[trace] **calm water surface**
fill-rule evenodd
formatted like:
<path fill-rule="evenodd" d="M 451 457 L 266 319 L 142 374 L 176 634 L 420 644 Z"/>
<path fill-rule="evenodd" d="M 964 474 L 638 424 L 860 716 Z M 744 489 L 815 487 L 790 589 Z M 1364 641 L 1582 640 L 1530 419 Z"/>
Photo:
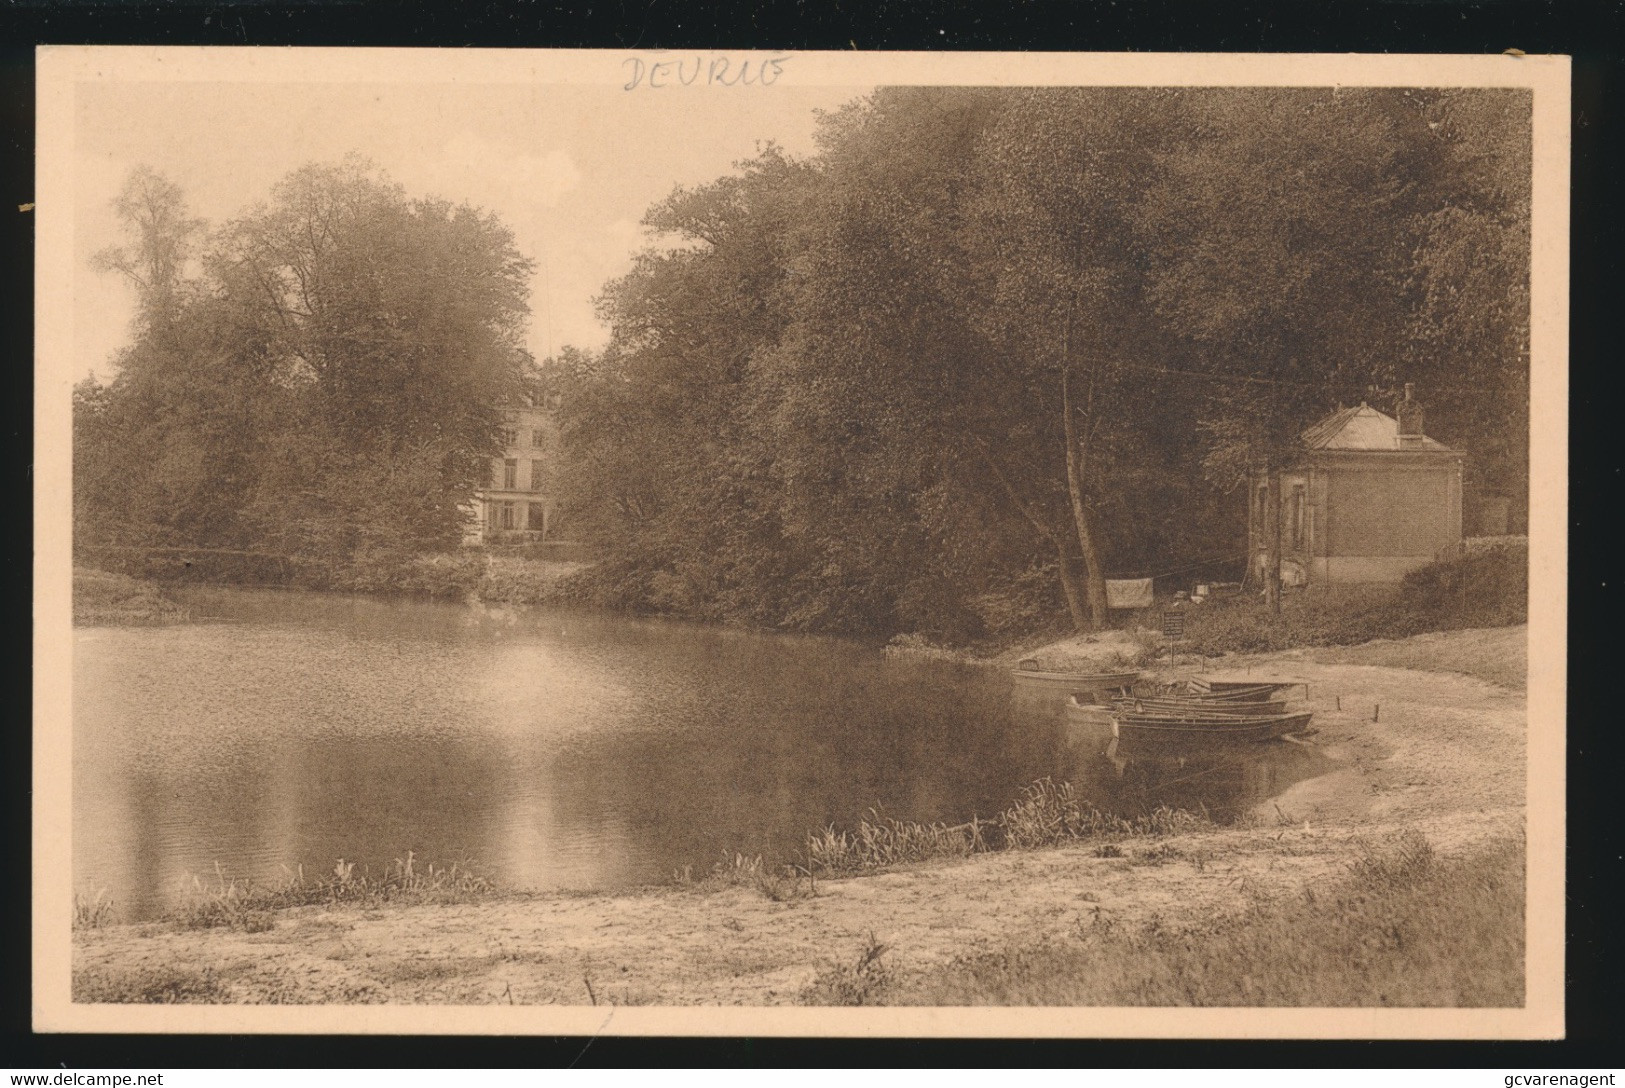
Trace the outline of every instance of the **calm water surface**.
<path fill-rule="evenodd" d="M 1068 747 L 1060 722 L 1013 705 L 1010 678 L 997 670 L 887 658 L 861 645 L 605 616 L 249 590 L 195 589 L 185 596 L 199 622 L 167 628 L 94 628 L 75 631 L 73 872 L 80 891 L 106 889 L 129 919 L 158 913 L 191 874 L 276 878 L 285 866 L 323 872 L 341 857 L 377 871 L 409 849 L 435 864 L 461 860 L 509 884 L 545 889 L 621 887 L 665 880 L 684 864 L 703 872 L 727 849 L 787 858 L 815 827 L 853 824 L 873 806 L 904 819 L 958 821 L 1004 809 L 1023 785 L 1046 775 L 1069 778 L 1100 807 L 1133 813 L 1164 803 L 1207 808 L 1222 818 L 1324 768 L 1312 753 L 1288 744 L 1221 753 L 1152 753 L 1125 759 Z"/>

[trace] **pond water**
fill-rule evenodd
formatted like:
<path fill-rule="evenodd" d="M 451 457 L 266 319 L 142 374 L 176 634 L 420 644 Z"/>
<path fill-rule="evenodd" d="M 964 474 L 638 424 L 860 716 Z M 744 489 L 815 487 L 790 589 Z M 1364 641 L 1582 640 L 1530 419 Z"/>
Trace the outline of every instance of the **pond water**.
<path fill-rule="evenodd" d="M 874 807 L 900 819 L 957 821 L 995 815 L 1040 777 L 1068 778 L 1099 807 L 1129 814 L 1167 803 L 1227 816 L 1324 768 L 1316 755 L 1292 745 L 1112 758 L 1068 743 L 1061 721 L 1012 701 L 1012 680 L 1002 670 L 889 657 L 854 643 L 589 614 L 203 587 L 183 592 L 196 622 L 164 628 L 86 628 L 75 631 L 73 866 L 77 890 L 106 890 L 129 921 L 159 914 L 190 875 L 277 879 L 285 867 L 325 873 L 341 857 L 376 872 L 408 850 L 436 865 L 459 860 L 510 885 L 544 889 L 610 889 L 667 880 L 684 865 L 702 873 L 728 849 L 782 859 L 797 853 L 809 830 L 852 825 Z"/>

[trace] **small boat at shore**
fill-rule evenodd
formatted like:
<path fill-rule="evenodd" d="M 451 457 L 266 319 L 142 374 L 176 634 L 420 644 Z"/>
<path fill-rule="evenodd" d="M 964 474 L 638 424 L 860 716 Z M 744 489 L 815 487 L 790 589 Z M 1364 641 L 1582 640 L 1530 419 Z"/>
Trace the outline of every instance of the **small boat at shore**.
<path fill-rule="evenodd" d="M 1265 741 L 1304 732 L 1308 729 L 1312 714 L 1308 711 L 1257 716 L 1226 715 L 1206 717 L 1152 714 L 1140 712 L 1119 712 L 1113 716 L 1118 738 L 1126 740 L 1188 740 Z"/>
<path fill-rule="evenodd" d="M 1116 701 L 1119 708 L 1131 712 L 1147 712 L 1152 714 L 1197 712 L 1209 715 L 1238 716 L 1264 716 L 1286 712 L 1287 704 L 1279 699 L 1266 702 L 1189 701 L 1169 698 L 1146 697 L 1142 698 L 1131 697 Z"/>
<path fill-rule="evenodd" d="M 1077 692 L 1070 699 L 1065 708 L 1068 724 L 1075 733 L 1098 736 L 1109 730 L 1109 735 L 1122 740 L 1225 741 L 1266 741 L 1307 731 L 1313 714 L 1306 710 L 1289 711 L 1286 700 L 1277 696 L 1292 684 L 1276 683 L 1227 683 L 1217 691 L 1205 684 L 1183 683 L 1176 685 L 1151 685 L 1122 690 L 1117 695 L 1104 698 L 1099 692 Z"/>
<path fill-rule="evenodd" d="M 1284 686 L 1270 683 L 1249 685 L 1225 689 L 1221 691 L 1209 691 L 1192 686 L 1188 683 L 1146 692 L 1143 697 L 1154 698 L 1175 699 L 1185 702 L 1205 704 L 1236 704 L 1259 703 L 1271 700 Z"/>
<path fill-rule="evenodd" d="M 1270 698 L 1290 688 L 1303 687 L 1307 697 L 1307 686 L 1301 682 L 1273 681 L 1225 681 L 1191 678 L 1185 682 L 1183 696 L 1191 698 L 1229 700 L 1239 699 L 1257 701 Z"/>
<path fill-rule="evenodd" d="M 1096 673 L 1047 671 L 1039 669 L 1036 661 L 1022 661 L 1011 673 L 1018 684 L 1056 689 L 1069 694 L 1073 692 L 1101 692 L 1126 691 L 1140 679 L 1140 672 L 1131 670 L 1118 670 Z"/>

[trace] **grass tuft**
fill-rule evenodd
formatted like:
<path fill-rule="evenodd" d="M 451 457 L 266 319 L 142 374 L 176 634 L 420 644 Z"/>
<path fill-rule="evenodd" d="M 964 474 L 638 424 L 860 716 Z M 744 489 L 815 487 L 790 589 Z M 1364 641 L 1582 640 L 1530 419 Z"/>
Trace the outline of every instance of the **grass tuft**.
<path fill-rule="evenodd" d="M 741 886 L 752 888 L 775 902 L 784 902 L 816 894 L 811 874 L 803 868 L 787 864 L 777 868 L 764 864 L 762 857 L 724 851 L 722 859 L 714 865 L 708 876 L 696 885 L 702 890 Z M 690 869 L 685 867 L 676 875 L 678 884 L 694 885 Z"/>
<path fill-rule="evenodd" d="M 880 959 L 890 948 L 879 942 L 870 930 L 867 941 L 853 961 L 833 965 L 822 971 L 805 987 L 800 996 L 801 1003 L 807 1005 L 862 1006 L 884 1003 L 879 999 L 893 986 L 892 975 Z"/>
<path fill-rule="evenodd" d="M 93 897 L 88 898 L 75 891 L 73 898 L 73 909 L 72 928 L 76 930 L 94 929 L 113 924 L 118 916 L 111 899 L 107 897 L 105 889 L 98 889 Z"/>
<path fill-rule="evenodd" d="M 1003 833 L 1006 847 L 1012 849 L 1029 849 L 1055 845 L 1080 839 L 1108 836 L 1170 836 L 1197 830 L 1210 824 L 1205 817 L 1189 811 L 1160 806 L 1150 813 L 1131 818 L 1105 813 L 1077 796 L 1071 782 L 1056 783 L 1048 777 L 1023 788 L 1022 797 L 995 821 Z"/>
<path fill-rule="evenodd" d="M 1362 839 L 1358 844 L 1360 855 L 1349 867 L 1357 883 L 1376 890 L 1407 889 L 1417 886 L 1435 875 L 1439 861 L 1431 842 L 1417 830 L 1406 828 L 1391 838 L 1377 843 Z"/>
<path fill-rule="evenodd" d="M 939 823 L 922 823 L 898 820 L 871 808 L 869 818 L 860 821 L 852 831 L 838 831 L 832 826 L 808 837 L 806 850 L 811 866 L 832 874 L 852 873 L 931 859 L 963 857 L 986 850 L 985 824 L 973 818 L 969 823 L 955 826 Z"/>
<path fill-rule="evenodd" d="M 303 906 L 380 906 L 392 903 L 453 903 L 479 900 L 500 892 L 493 882 L 456 863 L 448 867 L 418 866 L 414 852 L 408 850 L 403 858 L 394 859 L 379 876 L 355 872 L 355 863 L 340 859 L 326 878 L 307 879 L 302 868 L 288 872 L 283 882 L 267 885 L 227 877 L 217 863 L 214 882 L 208 883 L 193 875 L 186 889 L 182 903 L 167 914 L 167 919 L 186 929 L 225 927 L 258 933 L 275 927 L 274 911 Z"/>

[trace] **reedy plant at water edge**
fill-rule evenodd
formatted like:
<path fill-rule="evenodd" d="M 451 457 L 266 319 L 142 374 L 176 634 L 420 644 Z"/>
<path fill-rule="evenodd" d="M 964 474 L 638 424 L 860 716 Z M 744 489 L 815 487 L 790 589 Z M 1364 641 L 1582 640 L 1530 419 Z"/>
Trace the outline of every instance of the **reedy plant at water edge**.
<path fill-rule="evenodd" d="M 87 896 L 75 891 L 73 898 L 72 928 L 76 930 L 100 928 L 114 923 L 117 918 L 117 912 L 111 899 L 107 896 L 106 889 L 98 889 L 93 896 Z"/>
<path fill-rule="evenodd" d="M 724 851 L 721 859 L 698 885 L 702 888 L 744 886 L 753 888 L 776 903 L 816 894 L 816 886 L 809 867 L 786 864 L 776 867 L 765 864 L 761 856 Z M 691 867 L 685 866 L 674 874 L 674 882 L 686 886 L 695 886 Z"/>
<path fill-rule="evenodd" d="M 494 883 L 458 862 L 446 867 L 418 866 L 415 852 L 407 851 L 404 857 L 392 860 L 377 877 L 365 869 L 356 874 L 356 863 L 340 858 L 326 878 L 307 879 L 302 864 L 292 871 L 284 867 L 284 879 L 274 884 L 261 884 L 246 878 L 229 877 L 217 862 L 214 881 L 209 884 L 193 874 L 183 888 L 180 903 L 166 917 L 183 928 L 229 927 L 257 931 L 274 927 L 273 911 L 302 906 L 378 905 L 406 902 L 448 903 L 475 900 L 501 893 Z"/>
<path fill-rule="evenodd" d="M 997 824 L 1004 834 L 1006 849 L 1025 849 L 1048 846 L 1079 839 L 1106 836 L 1168 836 L 1190 832 L 1209 825 L 1209 819 L 1203 815 L 1163 805 L 1149 813 L 1130 818 L 1103 812 L 1089 802 L 1078 797 L 1071 782 L 1057 783 L 1047 777 L 1023 788 L 1023 797 L 998 817 Z"/>
<path fill-rule="evenodd" d="M 984 834 L 985 823 L 975 818 L 966 824 L 951 826 L 941 822 L 925 823 L 898 820 L 871 809 L 869 818 L 860 821 L 852 831 L 837 831 L 832 825 L 808 837 L 806 850 L 811 865 L 832 873 L 851 872 L 936 858 L 963 857 L 989 849 Z"/>
<path fill-rule="evenodd" d="M 1088 838 L 1179 835 L 1211 825 L 1208 816 L 1165 806 L 1132 818 L 1106 813 L 1079 797 L 1070 781 L 1058 783 L 1046 777 L 1022 788 L 1022 797 L 992 821 L 975 818 L 958 825 L 904 821 L 884 815 L 875 809 L 848 832 L 829 826 L 808 837 L 806 851 L 810 867 L 829 873 L 852 873 L 931 859 L 965 857 L 994 849 L 1017 850 L 1040 848 Z"/>

